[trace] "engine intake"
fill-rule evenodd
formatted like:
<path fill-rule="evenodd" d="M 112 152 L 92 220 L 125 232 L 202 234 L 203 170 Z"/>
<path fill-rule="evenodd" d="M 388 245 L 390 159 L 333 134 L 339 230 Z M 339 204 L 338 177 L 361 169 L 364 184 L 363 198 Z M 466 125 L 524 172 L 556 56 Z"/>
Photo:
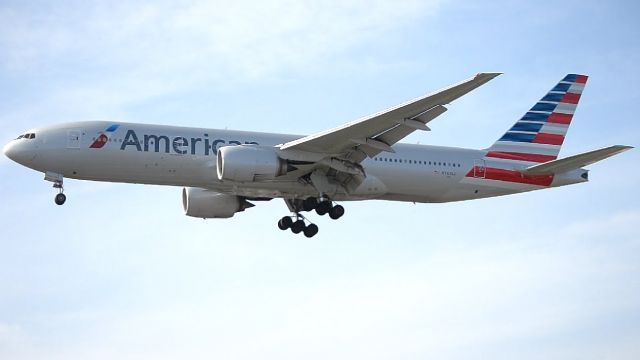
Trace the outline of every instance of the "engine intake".
<path fill-rule="evenodd" d="M 287 162 L 279 157 L 272 148 L 253 145 L 233 145 L 219 148 L 217 154 L 217 176 L 219 180 L 226 180 L 238 182 L 251 182 L 263 180 L 270 180 L 287 172 Z"/>
<path fill-rule="evenodd" d="M 243 198 L 238 196 L 218 193 L 210 190 L 198 188 L 183 188 L 182 196 L 183 204 L 183 208 L 187 216 L 202 218 L 231 218 L 235 213 L 243 211 L 247 208 L 255 206 Z"/>

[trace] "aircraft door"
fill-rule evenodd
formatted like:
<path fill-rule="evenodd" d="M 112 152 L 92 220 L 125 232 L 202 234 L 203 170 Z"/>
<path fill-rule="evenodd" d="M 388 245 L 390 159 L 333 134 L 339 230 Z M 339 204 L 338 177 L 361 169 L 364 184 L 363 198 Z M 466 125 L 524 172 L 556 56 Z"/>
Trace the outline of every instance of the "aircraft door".
<path fill-rule="evenodd" d="M 67 148 L 78 149 L 80 148 L 81 136 L 81 131 L 79 130 L 70 130 L 68 131 L 67 142 Z"/>
<path fill-rule="evenodd" d="M 473 173 L 475 178 L 485 178 L 486 174 L 486 165 L 485 160 L 475 160 L 474 162 L 474 166 Z"/>

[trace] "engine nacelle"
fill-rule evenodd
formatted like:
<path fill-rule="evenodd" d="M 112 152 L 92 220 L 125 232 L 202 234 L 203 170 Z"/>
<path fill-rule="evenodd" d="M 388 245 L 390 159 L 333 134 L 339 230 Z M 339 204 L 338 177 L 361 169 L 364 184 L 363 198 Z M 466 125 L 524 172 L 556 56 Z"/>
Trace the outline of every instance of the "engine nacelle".
<path fill-rule="evenodd" d="M 287 172 L 287 162 L 279 157 L 272 148 L 253 145 L 233 145 L 219 148 L 217 154 L 217 176 L 219 180 L 226 180 L 238 182 L 250 182 L 273 179 Z"/>
<path fill-rule="evenodd" d="M 247 208 L 255 206 L 239 196 L 218 193 L 210 190 L 198 188 L 183 188 L 182 197 L 185 215 L 200 218 L 231 218 L 235 213 L 243 211 Z"/>

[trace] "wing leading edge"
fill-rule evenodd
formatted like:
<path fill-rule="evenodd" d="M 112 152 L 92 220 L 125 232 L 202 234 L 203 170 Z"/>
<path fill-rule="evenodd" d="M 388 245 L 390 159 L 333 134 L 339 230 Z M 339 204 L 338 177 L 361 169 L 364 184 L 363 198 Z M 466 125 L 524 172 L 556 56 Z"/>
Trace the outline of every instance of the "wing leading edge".
<path fill-rule="evenodd" d="M 435 92 L 399 105 L 390 109 L 374 114 L 339 127 L 307 136 L 281 145 L 280 150 L 295 150 L 348 158 L 353 161 L 360 162 L 368 156 L 372 157 L 383 151 L 393 152 L 392 146 L 415 130 L 428 130 L 426 124 L 446 111 L 445 105 L 457 99 L 501 74 L 502 73 L 479 73 L 473 77 Z"/>

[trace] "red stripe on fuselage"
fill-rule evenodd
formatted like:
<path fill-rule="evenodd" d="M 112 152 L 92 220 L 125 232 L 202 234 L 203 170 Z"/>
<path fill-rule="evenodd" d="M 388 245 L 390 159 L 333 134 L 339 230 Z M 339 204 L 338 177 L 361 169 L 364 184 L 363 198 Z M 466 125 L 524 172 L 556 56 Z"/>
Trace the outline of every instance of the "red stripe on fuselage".
<path fill-rule="evenodd" d="M 505 159 L 514 160 L 534 162 L 540 163 L 549 161 L 554 160 L 558 157 L 555 156 L 535 154 L 531 154 L 510 152 L 497 152 L 493 151 L 488 153 L 484 156 L 488 157 Z"/>
<path fill-rule="evenodd" d="M 538 175 L 532 176 L 523 174 L 518 171 L 493 168 L 484 168 L 484 179 L 533 185 L 542 186 L 550 186 L 554 177 L 553 175 Z M 465 177 L 475 178 L 474 174 L 482 174 L 483 169 L 480 167 L 474 167 Z"/>

